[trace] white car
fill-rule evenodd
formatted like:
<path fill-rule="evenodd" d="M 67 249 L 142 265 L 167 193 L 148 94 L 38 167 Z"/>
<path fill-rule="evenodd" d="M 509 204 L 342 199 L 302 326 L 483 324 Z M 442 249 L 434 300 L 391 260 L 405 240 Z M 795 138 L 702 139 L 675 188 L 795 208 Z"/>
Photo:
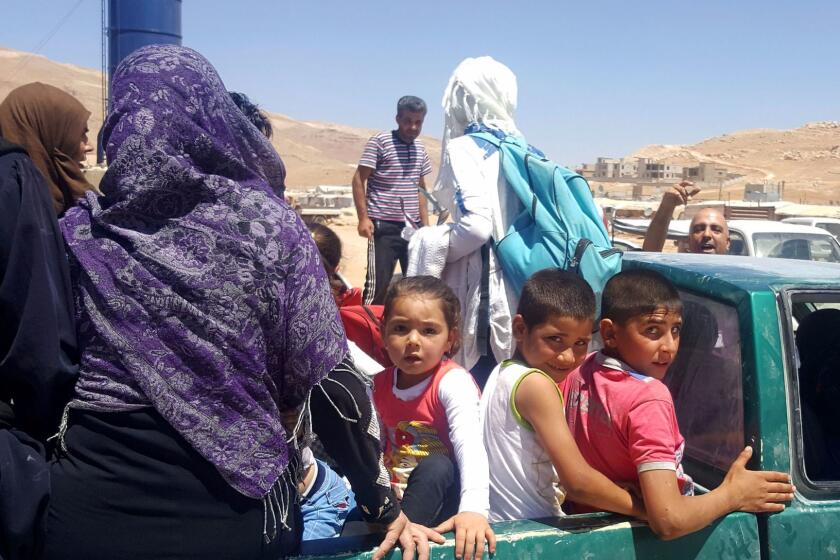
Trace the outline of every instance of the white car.
<path fill-rule="evenodd" d="M 784 219 L 781 221 L 787 223 L 817 227 L 825 230 L 832 234 L 840 242 L 840 219 L 823 217 L 793 217 Z"/>
<path fill-rule="evenodd" d="M 815 227 L 768 220 L 729 220 L 728 224 L 731 243 L 729 253 L 735 255 L 784 258 L 832 262 L 840 262 L 840 245 L 834 237 L 823 229 Z M 618 230 L 644 235 L 650 222 L 646 219 L 625 219 L 614 221 L 614 227 Z M 667 238 L 677 240 L 681 245 L 687 243 L 690 220 L 673 220 L 670 224 Z"/>

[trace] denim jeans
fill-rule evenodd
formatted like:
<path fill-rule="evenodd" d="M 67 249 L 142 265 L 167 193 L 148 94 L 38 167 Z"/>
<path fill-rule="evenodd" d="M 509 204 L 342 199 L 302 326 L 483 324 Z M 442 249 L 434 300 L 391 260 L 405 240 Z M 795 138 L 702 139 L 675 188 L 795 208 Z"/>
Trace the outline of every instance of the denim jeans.
<path fill-rule="evenodd" d="M 337 475 L 326 463 L 316 459 L 319 471 L 316 481 L 322 479 L 321 483 L 317 488 L 313 488 L 310 494 L 301 504 L 301 511 L 303 518 L 303 541 L 336 537 L 340 534 L 343 524 L 349 513 L 356 505 L 354 494 L 347 486 L 342 478 Z"/>
<path fill-rule="evenodd" d="M 460 480 L 458 470 L 450 458 L 444 455 L 432 454 L 420 461 L 410 474 L 401 503 L 403 511 L 411 521 L 429 527 L 433 527 L 457 513 L 460 500 Z"/>

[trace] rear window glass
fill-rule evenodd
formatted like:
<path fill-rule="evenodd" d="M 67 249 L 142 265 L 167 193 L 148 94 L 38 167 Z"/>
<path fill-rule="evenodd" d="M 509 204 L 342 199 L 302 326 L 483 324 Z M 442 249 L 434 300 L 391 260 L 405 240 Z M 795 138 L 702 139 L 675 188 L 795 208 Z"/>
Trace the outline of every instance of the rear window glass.
<path fill-rule="evenodd" d="M 808 480 L 816 482 L 840 480 L 840 402 L 840 295 L 828 296 L 809 301 L 807 295 L 797 296 L 792 306 L 795 332 L 797 377 L 800 406 L 804 469 Z"/>
<path fill-rule="evenodd" d="M 686 440 L 686 456 L 725 471 L 743 448 L 744 443 L 743 398 L 741 367 L 741 347 L 737 314 L 734 308 L 690 293 L 680 292 L 684 307 L 682 329 L 678 354 L 664 381 L 673 395 L 680 429 Z"/>
<path fill-rule="evenodd" d="M 830 262 L 840 262 L 840 251 L 832 237 L 826 235 L 777 233 L 757 233 L 753 235 L 753 240 L 756 256 L 825 261 Z"/>
<path fill-rule="evenodd" d="M 840 236 L 840 223 L 826 222 L 821 222 L 816 224 L 816 226 L 826 230 L 830 233 L 836 237 Z"/>
<path fill-rule="evenodd" d="M 729 254 L 734 255 L 748 255 L 746 244 L 744 242 L 743 236 L 739 233 L 732 231 L 730 233 L 730 245 Z"/>

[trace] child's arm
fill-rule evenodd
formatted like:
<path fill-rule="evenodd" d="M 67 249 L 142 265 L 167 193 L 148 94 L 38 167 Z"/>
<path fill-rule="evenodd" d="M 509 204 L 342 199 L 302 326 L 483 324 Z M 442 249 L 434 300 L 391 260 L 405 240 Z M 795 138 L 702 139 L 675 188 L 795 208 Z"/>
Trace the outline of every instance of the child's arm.
<path fill-rule="evenodd" d="M 460 478 L 461 494 L 458 514 L 445 524 L 449 528 L 443 530 L 455 530 L 456 558 L 482 558 L 486 539 L 491 554 L 495 553 L 495 536 L 487 521 L 489 506 L 489 467 L 479 419 L 479 391 L 472 377 L 464 370 L 451 370 L 441 381 L 439 388 L 439 397 L 446 413 L 450 440 L 454 450 Z"/>
<path fill-rule="evenodd" d="M 567 494 L 572 500 L 596 508 L 644 518 L 644 507 L 626 490 L 616 485 L 605 476 L 588 465 L 581 454 L 568 427 L 565 416 L 563 403 L 556 385 L 551 379 L 538 373 L 530 373 L 520 382 L 514 394 L 515 403 L 520 415 L 532 425 L 554 465 L 561 483 Z"/>
<path fill-rule="evenodd" d="M 651 470 L 639 473 L 640 483 L 648 514 L 648 521 L 652 530 L 664 540 L 674 539 L 703 528 L 716 519 L 736 510 L 751 512 L 776 512 L 784 510 L 784 503 L 793 499 L 794 488 L 789 482 L 789 476 L 784 473 L 768 471 L 746 471 L 746 463 L 752 455 L 752 447 L 746 447 L 732 464 L 722 484 L 709 493 L 698 496 L 684 496 L 680 494 L 675 470 Z"/>

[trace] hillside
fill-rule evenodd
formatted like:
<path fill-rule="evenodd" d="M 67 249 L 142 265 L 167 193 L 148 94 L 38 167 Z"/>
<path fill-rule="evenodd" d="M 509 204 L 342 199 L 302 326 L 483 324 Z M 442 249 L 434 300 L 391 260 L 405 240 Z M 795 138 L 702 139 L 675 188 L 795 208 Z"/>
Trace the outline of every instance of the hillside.
<path fill-rule="evenodd" d="M 741 131 L 708 139 L 693 145 L 651 145 L 638 150 L 633 156 L 648 157 L 665 162 L 687 165 L 699 162 L 715 162 L 745 176 L 725 189 L 733 200 L 740 200 L 745 182 L 760 182 L 766 179 L 786 181 L 785 196 L 788 200 L 840 204 L 840 122 L 816 122 L 791 130 L 758 129 Z M 275 129 L 273 143 L 286 162 L 289 188 L 300 189 L 320 184 L 348 184 L 367 138 L 376 131 L 337 124 L 298 120 L 282 114 L 269 113 Z M 101 75 L 97 70 L 53 62 L 42 56 L 0 48 L 0 100 L 14 87 L 34 81 L 40 81 L 58 86 L 75 96 L 91 111 L 90 130 L 96 132 L 102 124 Z M 426 136 L 423 140 L 427 147 L 436 173 L 440 157 L 440 140 Z M 704 193 L 705 198 L 718 196 L 707 189 Z"/>
<path fill-rule="evenodd" d="M 0 48 L 0 100 L 4 99 L 10 91 L 24 84 L 37 81 L 56 86 L 76 97 L 91 113 L 89 128 L 92 132 L 92 141 L 102 122 L 101 75 L 99 71 L 68 64 L 55 63 L 45 57 L 8 49 Z"/>
<path fill-rule="evenodd" d="M 296 120 L 288 116 L 269 112 L 274 129 L 273 144 L 283 158 L 287 168 L 287 184 L 290 189 L 303 189 L 321 184 L 349 184 L 359 157 L 368 138 L 378 131 L 322 122 Z M 8 49 L 0 48 L 0 101 L 15 87 L 37 80 L 58 87 L 77 97 L 92 114 L 89 123 L 92 141 L 102 122 L 101 89 L 101 73 L 97 70 L 53 62 L 45 57 Z M 433 163 L 433 176 L 437 171 L 440 155 L 440 141 L 424 135 L 423 139 Z"/>
<path fill-rule="evenodd" d="M 693 145 L 651 145 L 638 150 L 632 157 L 649 157 L 665 162 L 685 165 L 700 162 L 713 162 L 725 166 L 732 172 L 745 174 L 744 180 L 728 188 L 734 198 L 742 192 L 744 181 L 760 182 L 765 179 L 785 182 L 786 198 L 797 201 L 801 199 L 811 203 L 840 203 L 840 121 L 811 122 L 799 128 L 788 130 L 764 129 L 745 130 L 708 139 Z"/>

